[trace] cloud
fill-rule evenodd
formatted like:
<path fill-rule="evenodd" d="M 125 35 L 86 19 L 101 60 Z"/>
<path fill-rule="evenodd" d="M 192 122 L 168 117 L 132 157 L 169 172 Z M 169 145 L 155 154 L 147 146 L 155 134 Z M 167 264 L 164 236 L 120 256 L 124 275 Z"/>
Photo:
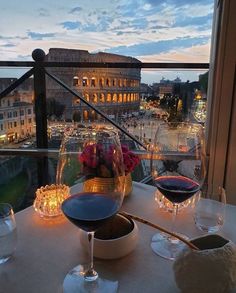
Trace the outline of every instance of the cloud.
<path fill-rule="evenodd" d="M 174 5 L 178 6 L 198 4 L 211 4 L 215 1 L 211 0 L 190 0 L 192 1 L 186 0 L 154 0 L 147 0 L 146 2 L 152 5 L 152 6 L 163 5 L 163 4 L 170 5 Z"/>
<path fill-rule="evenodd" d="M 64 29 L 69 30 L 74 30 L 78 29 L 82 32 L 104 32 L 108 30 L 112 22 L 112 18 L 108 15 L 99 16 L 95 11 L 90 14 L 92 15 L 85 18 L 81 18 L 80 21 L 67 21 L 60 23 Z"/>
<path fill-rule="evenodd" d="M 120 46 L 112 48 L 105 50 L 106 52 L 124 55 L 136 56 L 143 55 L 143 56 L 148 55 L 158 54 L 172 50 L 180 50 L 181 48 L 185 48 L 192 47 L 198 45 L 207 43 L 209 41 L 209 37 L 205 36 L 203 37 L 197 37 L 193 38 L 189 37 L 172 39 L 173 40 L 163 40 L 155 42 L 151 42 L 126 46 Z"/>
<path fill-rule="evenodd" d="M 77 29 L 81 27 L 81 22 L 77 21 L 66 21 L 59 24 L 63 26 L 63 28 L 64 28 L 68 30 L 73 30 Z"/>
<path fill-rule="evenodd" d="M 18 55 L 17 58 L 19 60 L 24 60 L 29 61 L 27 60 L 32 60 L 32 55 Z"/>
<path fill-rule="evenodd" d="M 39 16 L 43 17 L 47 17 L 51 15 L 50 14 L 48 10 L 44 8 L 40 8 L 39 10 L 38 8 Z"/>
<path fill-rule="evenodd" d="M 54 33 L 42 33 L 32 32 L 28 32 L 28 36 L 32 39 L 37 40 L 41 40 L 45 38 L 51 38 L 55 37 L 56 34 Z"/>
<path fill-rule="evenodd" d="M 137 13 L 138 8 L 139 10 L 140 5 L 140 1 L 136 0 L 132 1 L 126 1 L 125 4 L 120 4 L 117 6 L 118 12 L 120 12 L 121 13 L 123 17 L 133 17 L 134 15 L 134 11 L 136 15 Z"/>
<path fill-rule="evenodd" d="M 186 48 L 180 48 L 177 52 L 177 50 L 172 49 L 167 52 L 163 52 L 159 54 L 146 55 L 140 56 L 135 57 L 143 62 L 184 62 L 182 63 L 189 62 L 204 62 L 208 63 L 209 61 L 210 44 L 210 40 L 205 44 L 201 44 Z"/>
<path fill-rule="evenodd" d="M 2 47 L 11 48 L 11 47 L 15 47 L 18 45 L 11 43 L 5 43 L 7 44 L 3 44 Z"/>
<path fill-rule="evenodd" d="M 181 18 L 181 17 L 177 19 L 175 23 L 173 25 L 174 27 L 178 26 L 182 27 L 191 26 L 197 26 L 202 29 L 203 25 L 205 28 L 209 28 L 211 27 L 211 23 L 213 16 L 213 14 L 211 13 L 205 16 L 195 17 L 187 17 Z"/>
<path fill-rule="evenodd" d="M 83 10 L 82 7 L 78 7 L 80 6 L 76 7 L 75 7 L 68 12 L 71 14 L 75 14 L 82 11 Z"/>
<path fill-rule="evenodd" d="M 123 35 L 127 35 L 128 36 L 130 34 L 135 35 L 133 34 L 137 34 L 138 36 L 139 32 L 135 32 L 130 30 L 131 31 L 125 30 L 127 31 L 117 31 L 116 35 L 119 36 Z"/>
<path fill-rule="evenodd" d="M 0 19 L 0 25 L 2 29 L 0 33 L 1 55 L 1 60 L 24 59 L 24 56 L 39 47 L 47 52 L 50 47 L 81 49 L 93 52 L 102 51 L 132 56 L 145 59 L 159 57 L 166 61 L 184 59 L 185 55 L 195 61 L 191 52 L 196 55 L 199 61 L 209 58 L 209 50 L 205 49 L 201 55 L 201 49 L 210 42 L 212 15 L 214 0 L 113 0 L 85 1 L 81 0 L 69 1 L 52 0 L 47 6 L 41 5 L 45 0 L 39 1 L 22 0 L 22 5 L 13 7 L 11 3 L 17 3 L 17 0 L 3 1 L 7 9 Z M 9 23 L 9 15 L 15 21 Z"/>
<path fill-rule="evenodd" d="M 0 35 L 0 40 L 12 40 L 17 39 L 24 40 L 28 38 L 24 36 L 25 37 L 21 36 L 4 36 Z"/>

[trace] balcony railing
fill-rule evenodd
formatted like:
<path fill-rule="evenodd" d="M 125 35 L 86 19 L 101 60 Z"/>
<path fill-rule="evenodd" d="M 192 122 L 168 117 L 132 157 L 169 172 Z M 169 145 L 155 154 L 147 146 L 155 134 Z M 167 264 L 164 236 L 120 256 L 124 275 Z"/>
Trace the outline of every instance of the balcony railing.
<path fill-rule="evenodd" d="M 52 67 L 57 68 L 61 67 L 78 68 L 127 68 L 150 69 L 209 69 L 209 63 L 140 63 L 118 63 L 114 62 L 110 63 L 92 62 L 50 62 L 44 61 L 45 53 L 39 49 L 35 49 L 32 54 L 34 61 L 0 61 L 0 67 L 7 67 L 14 68 L 25 67 L 30 69 L 8 87 L 0 93 L 0 99 L 8 95 L 27 79 L 32 76 L 34 77 L 35 116 L 36 120 L 36 143 L 37 149 L 26 150 L 20 149 L 0 149 L 0 156 L 22 156 L 33 157 L 37 159 L 38 179 L 38 185 L 41 186 L 48 183 L 48 156 L 57 158 L 58 152 L 57 150 L 49 150 L 48 147 L 47 121 L 46 104 L 46 76 L 50 77 L 53 80 L 61 87 L 66 90 L 81 101 L 85 105 L 93 110 L 102 117 L 109 123 L 121 131 L 125 135 L 135 142 L 141 149 L 136 151 L 140 158 L 146 160 L 151 159 L 146 149 L 146 145 L 129 132 L 119 124 L 104 113 L 94 104 L 90 103 L 77 92 L 76 87 L 71 88 L 56 76 L 48 71 L 47 69 Z M 146 182 L 151 179 L 148 176 L 141 181 Z M 112 103 L 119 105 L 122 103 Z M 79 104 L 76 108 L 80 109 Z"/>

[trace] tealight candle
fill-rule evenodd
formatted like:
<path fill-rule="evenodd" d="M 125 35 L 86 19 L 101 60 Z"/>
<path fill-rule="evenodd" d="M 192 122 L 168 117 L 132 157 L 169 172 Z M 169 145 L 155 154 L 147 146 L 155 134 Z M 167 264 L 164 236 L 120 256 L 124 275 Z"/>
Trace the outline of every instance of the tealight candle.
<path fill-rule="evenodd" d="M 61 208 L 61 204 L 69 195 L 69 187 L 65 185 L 57 185 L 53 184 L 51 185 L 47 185 L 37 189 L 36 193 L 36 197 L 33 205 L 36 212 L 42 217 L 54 217 L 58 216 L 62 214 Z"/>

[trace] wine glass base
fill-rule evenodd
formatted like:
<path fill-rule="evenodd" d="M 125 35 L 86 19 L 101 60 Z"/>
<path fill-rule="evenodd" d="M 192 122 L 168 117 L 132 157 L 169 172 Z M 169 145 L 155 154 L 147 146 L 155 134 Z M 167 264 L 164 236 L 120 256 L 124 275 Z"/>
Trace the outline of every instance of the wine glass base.
<path fill-rule="evenodd" d="M 151 247 L 154 252 L 158 255 L 166 259 L 171 260 L 175 260 L 176 257 L 182 250 L 186 245 L 183 242 L 176 238 L 168 235 L 164 233 L 156 233 L 152 238 Z M 178 233 L 179 236 L 180 234 L 183 238 L 188 239 L 186 236 Z"/>
<path fill-rule="evenodd" d="M 105 293 L 109 292 L 113 293 L 117 292 L 118 288 L 118 281 L 112 281 L 104 279 L 99 278 L 99 277 L 94 281 L 85 281 L 84 276 L 84 269 L 82 265 L 78 265 L 78 266 L 71 270 L 66 276 L 63 283 L 63 292 L 66 293 L 79 293 L 77 292 L 84 293 Z"/>

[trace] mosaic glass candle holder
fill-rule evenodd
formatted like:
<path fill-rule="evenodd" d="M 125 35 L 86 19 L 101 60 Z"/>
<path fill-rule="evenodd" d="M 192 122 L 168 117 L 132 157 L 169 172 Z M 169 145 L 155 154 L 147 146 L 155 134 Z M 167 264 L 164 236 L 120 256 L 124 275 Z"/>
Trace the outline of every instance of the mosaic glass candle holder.
<path fill-rule="evenodd" d="M 59 185 L 53 184 L 51 185 L 47 185 L 40 188 L 36 190 L 36 197 L 33 206 L 35 210 L 41 217 L 46 218 L 57 217 L 61 215 L 62 215 L 61 206 L 62 202 L 70 195 L 70 189 L 68 186 L 64 185 Z"/>

